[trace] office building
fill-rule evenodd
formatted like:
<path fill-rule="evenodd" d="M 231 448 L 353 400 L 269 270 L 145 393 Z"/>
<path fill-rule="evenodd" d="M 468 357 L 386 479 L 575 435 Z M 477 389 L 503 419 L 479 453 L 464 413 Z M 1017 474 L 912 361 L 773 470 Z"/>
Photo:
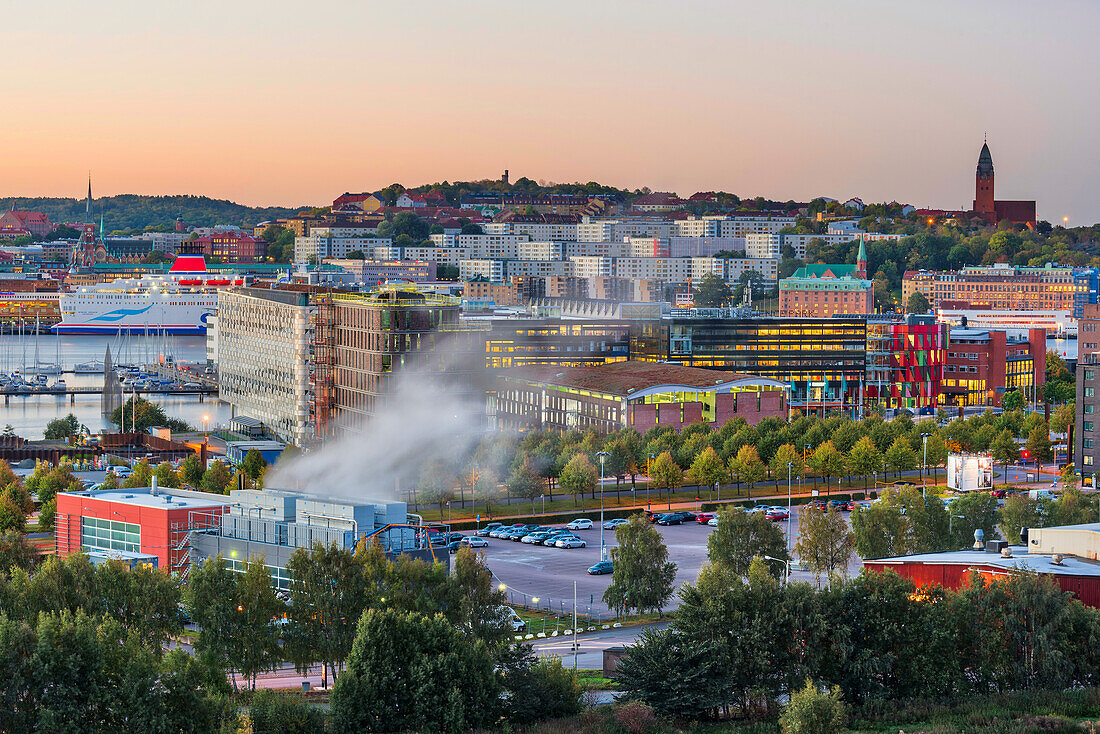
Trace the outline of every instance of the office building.
<path fill-rule="evenodd" d="M 866 316 L 867 332 L 867 372 L 862 389 L 864 407 L 876 405 L 888 410 L 905 408 L 931 415 L 940 403 L 948 342 L 948 327 L 929 315 L 911 315 L 881 314 Z"/>
<path fill-rule="evenodd" d="M 1045 384 L 1046 354 L 1046 331 L 1041 328 L 1030 329 L 1025 337 L 1012 336 L 1004 331 L 979 328 L 951 328 L 942 381 L 942 402 L 947 405 L 999 407 L 1006 392 L 1016 390 L 1025 396 L 1025 401 L 1030 402 L 1036 397 L 1035 389 Z"/>
<path fill-rule="evenodd" d="M 997 263 L 991 266 L 964 267 L 958 271 L 907 271 L 903 277 L 903 302 L 907 302 L 911 295 L 918 292 L 924 295 L 933 309 L 945 308 L 970 308 L 986 310 L 1029 311 L 1067 311 L 1072 313 L 1077 307 L 1080 293 L 1087 293 L 1088 285 L 1075 281 L 1073 268 L 1048 264 L 1042 267 L 1026 267 Z"/>
<path fill-rule="evenodd" d="M 1072 442 L 1074 462 L 1086 485 L 1094 489 L 1098 487 L 1096 476 L 1100 471 L 1100 433 L 1097 429 L 1100 421 L 1100 326 L 1100 305 L 1089 305 L 1084 306 L 1084 314 L 1079 323 L 1078 356 L 1075 378 L 1075 430 Z"/>

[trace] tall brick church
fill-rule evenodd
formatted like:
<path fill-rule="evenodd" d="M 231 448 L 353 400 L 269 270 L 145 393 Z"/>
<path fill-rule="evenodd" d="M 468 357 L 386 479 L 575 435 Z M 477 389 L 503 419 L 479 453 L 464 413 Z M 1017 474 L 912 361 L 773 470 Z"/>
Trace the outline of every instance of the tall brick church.
<path fill-rule="evenodd" d="M 1036 201 L 995 200 L 994 189 L 994 169 L 991 154 L 987 144 L 983 143 L 979 156 L 976 173 L 976 183 L 973 213 L 994 224 L 1004 220 L 1034 228 L 1036 224 Z"/>

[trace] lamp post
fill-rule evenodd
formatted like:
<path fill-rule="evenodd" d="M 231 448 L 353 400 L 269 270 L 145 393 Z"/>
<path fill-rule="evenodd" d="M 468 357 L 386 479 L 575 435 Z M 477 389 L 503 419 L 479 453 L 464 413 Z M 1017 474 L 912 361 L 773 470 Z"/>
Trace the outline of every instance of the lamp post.
<path fill-rule="evenodd" d="M 208 444 L 208 432 L 207 427 L 209 419 L 209 415 L 203 415 L 202 418 L 204 434 L 204 444 Z"/>
<path fill-rule="evenodd" d="M 771 560 L 779 562 L 784 563 L 785 567 L 785 573 L 784 584 L 789 582 L 790 567 L 791 563 L 790 559 L 786 560 L 764 555 L 765 560 Z"/>
<path fill-rule="evenodd" d="M 652 483 L 651 468 L 652 461 L 656 458 L 654 453 L 649 455 L 649 461 L 647 464 L 647 510 L 651 511 L 650 496 L 650 491 Z"/>
<path fill-rule="evenodd" d="M 791 478 L 793 462 L 788 462 L 788 515 L 787 522 L 788 526 L 787 539 L 787 545 L 788 555 L 790 554 L 791 546 L 792 521 L 791 517 L 792 513 Z"/>
<path fill-rule="evenodd" d="M 957 518 L 962 519 L 966 519 L 966 516 L 951 514 L 949 514 L 949 537 L 953 537 L 953 519 Z"/>
<path fill-rule="evenodd" d="M 596 454 L 599 458 L 600 462 L 600 492 L 601 508 L 600 521 L 601 525 L 600 532 L 600 554 L 601 560 L 607 560 L 605 543 L 604 526 L 604 497 L 603 484 L 605 460 L 610 454 L 604 451 L 601 451 Z"/>
<path fill-rule="evenodd" d="M 923 439 L 923 452 L 922 481 L 922 494 L 926 499 L 927 493 L 926 479 L 927 467 L 927 442 L 931 434 L 927 433 L 922 433 L 921 435 Z"/>

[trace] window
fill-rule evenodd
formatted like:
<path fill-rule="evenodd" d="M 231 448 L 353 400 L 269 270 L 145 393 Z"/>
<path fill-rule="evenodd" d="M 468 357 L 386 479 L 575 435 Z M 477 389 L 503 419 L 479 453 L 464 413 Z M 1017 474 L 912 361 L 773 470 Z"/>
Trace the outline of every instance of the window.
<path fill-rule="evenodd" d="M 1084 397 L 1094 397 L 1095 390 L 1094 387 L 1084 387 Z"/>
<path fill-rule="evenodd" d="M 1083 448 L 1089 449 L 1093 449 L 1093 439 L 1089 438 L 1085 438 L 1083 441 Z"/>
<path fill-rule="evenodd" d="M 1089 432 L 1093 431 L 1093 421 L 1083 421 L 1083 431 Z"/>
<path fill-rule="evenodd" d="M 1082 458 L 1082 463 L 1089 466 L 1093 465 L 1093 455 L 1084 455 Z"/>
<path fill-rule="evenodd" d="M 140 552 L 140 525 L 117 521 L 88 517 L 82 517 L 81 541 L 83 550 L 118 550 L 134 552 Z"/>
<path fill-rule="evenodd" d="M 1094 414 L 1095 406 L 1091 404 L 1085 404 L 1083 407 L 1083 414 Z"/>

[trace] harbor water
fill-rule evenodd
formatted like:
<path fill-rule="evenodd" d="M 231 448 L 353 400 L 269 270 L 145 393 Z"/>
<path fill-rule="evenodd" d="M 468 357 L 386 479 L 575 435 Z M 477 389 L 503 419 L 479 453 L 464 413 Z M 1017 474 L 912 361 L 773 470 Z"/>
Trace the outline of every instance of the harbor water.
<path fill-rule="evenodd" d="M 6 375 L 18 370 L 28 380 L 35 372 L 35 364 L 60 364 L 65 374 L 47 376 L 51 383 L 61 377 L 69 387 L 103 387 L 103 374 L 74 374 L 70 371 L 78 364 L 102 360 L 109 343 L 114 364 L 142 365 L 156 362 L 160 354 L 171 356 L 177 363 L 206 365 L 206 340 L 204 336 L 135 335 L 127 337 L 92 335 L 24 335 L 0 334 L 0 370 Z M 36 394 L 8 395 L 5 404 L 0 404 L 0 427 L 11 425 L 17 435 L 30 439 L 41 439 L 47 421 L 72 413 L 92 431 L 113 427 L 102 413 L 100 394 L 64 395 Z M 230 407 L 212 396 L 207 396 L 200 402 L 199 395 L 147 395 L 143 397 L 161 406 L 168 417 L 181 419 L 200 429 L 203 415 L 210 417 L 209 428 L 229 423 Z"/>

